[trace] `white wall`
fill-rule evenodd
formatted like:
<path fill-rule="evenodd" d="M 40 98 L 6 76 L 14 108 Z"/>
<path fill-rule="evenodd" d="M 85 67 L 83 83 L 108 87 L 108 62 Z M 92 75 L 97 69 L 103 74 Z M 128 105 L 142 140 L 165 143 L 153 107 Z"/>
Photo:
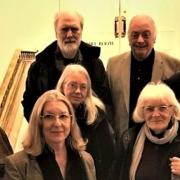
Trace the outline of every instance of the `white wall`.
<path fill-rule="evenodd" d="M 32 0 L 28 1 L 24 0 L 13 0 L 9 1 L 1 1 L 0 4 L 0 61 L 1 65 L 0 66 L 0 84 L 1 84 L 10 61 L 16 49 L 29 50 L 40 50 L 43 48 L 55 39 L 53 26 L 53 22 L 55 13 L 59 10 L 59 0 Z"/>
<path fill-rule="evenodd" d="M 114 17 L 119 15 L 119 2 L 121 2 L 121 10 L 126 12 L 125 15 L 127 19 L 127 25 L 129 22 L 130 18 L 136 14 L 143 13 L 151 15 L 156 21 L 158 32 L 157 41 L 155 47 L 177 57 L 180 57 L 180 15 L 179 17 L 180 4 L 180 0 L 127 0 L 85 0 L 32 0 L 28 1 L 24 0 L 18 0 L 4 1 L 6 0 L 0 2 L 0 52 L 0 84 L 1 84 L 10 61 L 16 49 L 31 50 L 41 50 L 55 39 L 53 25 L 54 14 L 60 9 L 75 9 L 81 12 L 85 19 L 85 27 L 83 35 L 84 40 L 98 43 L 103 41 L 106 42 L 113 42 L 113 45 L 105 46 L 101 44 L 102 52 L 101 56 L 105 66 L 109 56 L 111 56 L 129 49 L 127 38 L 119 40 L 114 38 Z"/>
<path fill-rule="evenodd" d="M 179 14 L 180 6 L 180 1 L 178 0 L 126 0 L 121 0 L 122 7 L 122 11 L 126 11 L 127 21 L 129 23 L 130 18 L 135 15 L 138 14 L 147 14 L 151 16 L 155 21 L 157 28 L 157 39 L 155 44 L 155 48 L 161 51 L 167 52 L 168 53 L 179 58 L 180 58 L 180 18 Z M 124 40 L 122 44 L 126 44 L 121 50 L 123 51 L 128 48 L 126 47 L 129 45 L 124 42 L 128 40 Z"/>

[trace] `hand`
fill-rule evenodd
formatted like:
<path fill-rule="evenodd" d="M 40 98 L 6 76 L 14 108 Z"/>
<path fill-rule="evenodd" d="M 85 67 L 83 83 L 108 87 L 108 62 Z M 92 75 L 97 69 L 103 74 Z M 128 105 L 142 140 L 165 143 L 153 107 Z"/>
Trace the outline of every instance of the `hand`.
<path fill-rule="evenodd" d="M 171 172 L 176 175 L 180 176 L 180 158 L 176 157 L 174 157 L 170 158 L 171 163 L 170 161 Z"/>

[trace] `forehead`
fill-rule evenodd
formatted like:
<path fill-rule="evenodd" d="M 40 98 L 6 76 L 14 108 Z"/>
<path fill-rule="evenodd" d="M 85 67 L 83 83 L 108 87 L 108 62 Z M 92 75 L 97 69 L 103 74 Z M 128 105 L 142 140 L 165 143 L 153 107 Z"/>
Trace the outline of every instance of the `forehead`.
<path fill-rule="evenodd" d="M 134 19 L 131 23 L 129 27 L 129 31 L 131 32 L 136 31 L 140 32 L 139 31 L 143 32 L 141 31 L 148 31 L 153 32 L 155 31 L 153 22 L 146 18 L 138 18 Z"/>
<path fill-rule="evenodd" d="M 147 105 L 153 105 L 151 106 L 156 105 L 169 105 L 169 103 L 168 99 L 162 98 L 148 98 L 150 99 L 146 99 L 144 102 L 145 107 Z"/>
<path fill-rule="evenodd" d="M 67 111 L 68 111 L 68 107 L 67 106 L 63 101 L 53 100 L 54 101 L 49 101 L 44 104 L 44 109 L 43 107 L 44 111 L 64 111 L 62 112 Z"/>
<path fill-rule="evenodd" d="M 85 83 L 87 83 L 88 80 L 85 74 L 81 72 L 73 72 L 67 76 L 66 81 L 71 81 L 80 82 L 78 81 Z"/>
<path fill-rule="evenodd" d="M 61 15 L 58 20 L 57 25 L 57 26 L 61 27 L 59 26 L 66 27 L 80 27 L 80 19 L 77 15 L 65 14 L 66 15 Z"/>

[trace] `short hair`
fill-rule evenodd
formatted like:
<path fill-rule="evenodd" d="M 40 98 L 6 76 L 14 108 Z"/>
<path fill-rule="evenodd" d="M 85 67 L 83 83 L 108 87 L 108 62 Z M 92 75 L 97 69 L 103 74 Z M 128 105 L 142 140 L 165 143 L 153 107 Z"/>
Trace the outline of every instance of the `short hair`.
<path fill-rule="evenodd" d="M 67 107 L 69 111 L 70 114 L 72 115 L 71 120 L 70 133 L 68 137 L 66 142 L 73 148 L 79 150 L 84 150 L 85 148 L 85 143 L 81 136 L 80 130 L 77 124 L 74 113 L 73 108 L 71 104 L 65 96 L 57 90 L 49 90 L 40 96 L 36 102 L 31 113 L 29 125 L 26 138 L 24 139 L 23 144 L 24 150 L 29 154 L 36 156 L 42 153 L 44 147 L 45 141 L 42 131 L 42 120 L 41 116 L 45 105 L 47 102 L 56 101 L 60 101 L 64 103 Z"/>
<path fill-rule="evenodd" d="M 130 36 L 131 26 L 135 20 L 140 19 L 140 20 L 144 19 L 152 25 L 154 34 L 153 33 L 155 39 L 157 34 L 156 25 L 153 19 L 151 19 L 153 18 L 148 15 L 142 14 L 141 15 L 137 15 L 133 17 L 132 18 L 130 21 L 128 29 L 128 38 Z"/>
<path fill-rule="evenodd" d="M 174 117 L 176 120 L 180 120 L 180 105 L 173 91 L 170 87 L 165 84 L 161 82 L 156 83 L 152 82 L 150 83 L 149 83 L 144 87 L 139 96 L 137 102 L 135 109 L 133 113 L 133 120 L 136 122 L 142 122 L 146 121 L 144 119 L 143 108 L 145 104 L 147 101 L 157 99 L 162 101 L 163 102 L 173 106 L 174 113 Z"/>
<path fill-rule="evenodd" d="M 83 29 L 84 24 L 84 20 L 83 16 L 79 13 L 75 11 L 64 11 L 56 13 L 54 20 L 54 27 L 56 31 L 57 24 L 60 18 L 62 18 L 62 17 L 67 15 L 71 15 L 78 18 L 79 19 L 81 28 Z"/>
<path fill-rule="evenodd" d="M 88 73 L 86 69 L 82 66 L 78 64 L 71 64 L 66 66 L 57 84 L 56 89 L 61 91 L 63 94 L 63 86 L 65 82 L 69 75 L 71 75 L 73 73 L 80 73 L 85 75 L 87 79 L 88 89 L 87 97 L 86 98 L 85 102 L 87 113 L 87 124 L 92 124 L 97 118 L 96 119 L 98 112 L 97 107 L 105 111 L 105 107 L 103 103 L 95 94 L 92 89 L 91 85 L 91 81 Z"/>

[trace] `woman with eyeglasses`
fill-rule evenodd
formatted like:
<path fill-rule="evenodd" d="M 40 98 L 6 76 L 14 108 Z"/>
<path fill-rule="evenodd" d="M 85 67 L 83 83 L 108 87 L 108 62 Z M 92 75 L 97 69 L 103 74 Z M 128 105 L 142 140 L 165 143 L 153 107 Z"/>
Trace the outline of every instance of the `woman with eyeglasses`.
<path fill-rule="evenodd" d="M 66 97 L 56 90 L 51 90 L 44 93 L 36 102 L 31 115 L 30 119 L 29 128 L 26 136 L 23 142 L 24 150 L 18 152 L 13 155 L 9 156 L 5 159 L 5 173 L 4 180 L 74 180 L 96 180 L 95 169 L 93 160 L 90 154 L 84 151 L 86 144 L 82 138 L 79 128 L 76 122 L 74 113 L 71 104 Z"/>
<path fill-rule="evenodd" d="M 84 140 L 87 141 L 87 150 L 92 156 L 94 160 L 96 170 L 97 180 L 105 180 L 109 174 L 109 170 L 113 161 L 114 157 L 115 147 L 115 143 L 113 130 L 108 122 L 104 105 L 98 97 L 94 94 L 92 90 L 91 83 L 89 75 L 87 71 L 83 66 L 75 64 L 71 64 L 66 66 L 59 80 L 56 88 L 62 92 L 70 101 L 74 109 L 77 121 L 82 133 Z"/>
<path fill-rule="evenodd" d="M 167 180 L 180 179 L 180 126 L 179 122 L 180 118 L 180 105 L 177 100 L 173 91 L 166 85 L 162 83 L 149 83 L 144 87 L 139 96 L 135 109 L 133 113 L 133 120 L 137 123 L 139 123 L 139 125 L 128 130 L 122 135 L 118 143 L 118 149 L 116 166 L 114 166 L 114 170 L 112 174 L 114 175 L 114 180 Z"/>

